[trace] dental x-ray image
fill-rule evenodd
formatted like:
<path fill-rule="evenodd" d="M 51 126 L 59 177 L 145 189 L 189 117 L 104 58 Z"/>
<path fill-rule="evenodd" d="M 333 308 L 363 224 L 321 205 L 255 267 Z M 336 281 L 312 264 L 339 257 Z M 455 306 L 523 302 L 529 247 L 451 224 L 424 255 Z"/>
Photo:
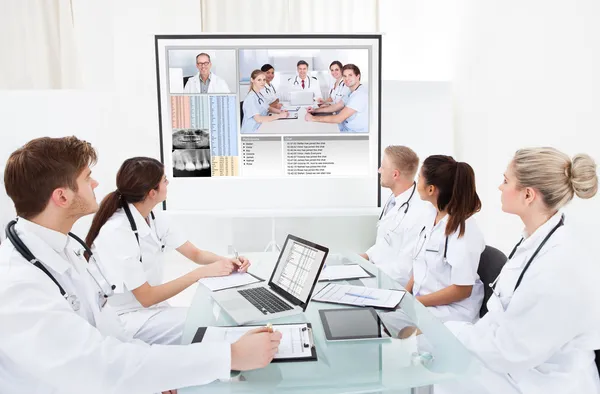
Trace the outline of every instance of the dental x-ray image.
<path fill-rule="evenodd" d="M 196 129 L 174 129 L 172 137 L 173 149 L 192 149 L 209 148 L 209 135 L 208 130 Z"/>
<path fill-rule="evenodd" d="M 202 149 L 174 149 L 172 153 L 173 157 L 173 177 L 211 177 L 211 158 L 210 149 L 206 148 Z"/>

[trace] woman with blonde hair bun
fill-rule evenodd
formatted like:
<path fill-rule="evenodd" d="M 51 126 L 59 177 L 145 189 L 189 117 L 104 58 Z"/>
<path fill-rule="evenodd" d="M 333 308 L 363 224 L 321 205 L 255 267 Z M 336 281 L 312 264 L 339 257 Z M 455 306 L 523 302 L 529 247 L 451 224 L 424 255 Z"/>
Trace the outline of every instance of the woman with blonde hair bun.
<path fill-rule="evenodd" d="M 579 154 L 571 158 L 556 149 L 544 147 L 518 150 L 507 168 L 500 189 L 503 212 L 519 215 L 524 225 L 522 237 L 510 254 L 508 260 L 493 285 L 493 293 L 487 304 L 489 312 L 474 324 L 454 321 L 445 323 L 483 364 L 480 374 L 470 381 L 436 386 L 436 393 L 540 393 L 551 394 L 600 393 L 600 385 L 594 350 L 600 348 L 600 314 L 597 310 L 600 300 L 600 286 L 596 285 L 599 261 L 594 251 L 583 251 L 577 245 L 568 219 L 560 210 L 576 196 L 585 199 L 592 198 L 598 191 L 598 178 L 595 161 L 587 154 Z"/>

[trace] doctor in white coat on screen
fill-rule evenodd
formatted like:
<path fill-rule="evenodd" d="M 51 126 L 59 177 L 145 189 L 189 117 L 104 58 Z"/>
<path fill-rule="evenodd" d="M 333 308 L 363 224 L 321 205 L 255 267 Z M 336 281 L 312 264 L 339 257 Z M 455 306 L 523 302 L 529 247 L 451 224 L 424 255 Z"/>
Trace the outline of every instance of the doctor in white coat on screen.
<path fill-rule="evenodd" d="M 251 262 L 243 257 L 231 259 L 199 249 L 174 227 L 163 212 L 152 210 L 166 199 L 168 184 L 163 164 L 156 159 L 145 157 L 135 157 L 126 160 L 119 170 L 116 178 L 117 190 L 108 194 L 103 200 L 92 222 L 86 242 L 101 258 L 116 289 L 109 303 L 116 310 L 123 322 L 125 329 L 132 337 L 154 344 L 180 344 L 188 308 L 170 306 L 167 300 L 205 277 L 226 276 L 234 272 L 246 272 Z M 165 252 L 174 249 L 201 266 L 186 274 L 168 282 L 164 282 L 163 271 L 166 264 Z"/>
<path fill-rule="evenodd" d="M 579 245 L 568 217 L 564 217 L 560 209 L 576 195 L 582 198 L 592 198 L 599 188 L 595 162 L 587 155 L 576 155 L 573 159 L 551 147 L 518 150 L 506 171 L 503 182 L 500 186 L 503 211 L 518 215 L 526 228 L 493 286 L 493 292 L 487 304 L 488 313 L 475 324 L 450 321 L 445 323 L 483 364 L 481 372 L 471 379 L 458 384 L 445 384 L 435 388 L 436 393 L 518 394 L 523 393 L 565 394 L 600 393 L 600 383 L 594 359 L 594 349 L 600 349 L 600 315 L 597 308 L 600 303 L 599 268 L 595 245 Z"/>
<path fill-rule="evenodd" d="M 418 238 L 418 234 L 423 224 L 425 209 L 427 202 L 421 200 L 416 192 L 415 176 L 419 165 L 419 159 L 415 152 L 404 146 L 388 146 L 385 150 L 379 171 L 381 178 L 381 185 L 391 190 L 392 194 L 386 202 L 377 224 L 377 234 L 375 244 L 360 256 L 370 261 L 393 278 L 405 286 L 410 278 L 412 270 L 412 257 L 411 253 Z"/>
<path fill-rule="evenodd" d="M 313 92 L 313 99 L 317 100 L 323 97 L 321 92 L 319 80 L 315 77 L 308 74 L 308 68 L 309 66 L 307 62 L 303 60 L 299 60 L 297 64 L 297 70 L 298 74 L 294 77 L 288 78 L 288 87 L 289 91 L 298 91 L 300 90 Z"/>
<path fill-rule="evenodd" d="M 5 393 L 153 393 L 189 386 L 206 384 L 218 379 L 229 379 L 231 369 L 247 370 L 264 366 L 271 360 L 279 343 L 280 334 L 255 331 L 231 345 L 224 342 L 198 343 L 187 346 L 151 346 L 141 341 L 129 339 L 113 311 L 106 307 L 106 300 L 112 297 L 113 288 L 96 256 L 92 255 L 87 262 L 81 252 L 85 249 L 74 236 L 68 234 L 76 220 L 97 210 L 94 189 L 98 184 L 91 176 L 89 165 L 95 161 L 97 155 L 90 144 L 73 137 L 60 138 L 40 138 L 30 142 L 10 156 L 5 169 L 6 189 L 15 206 L 19 219 L 8 231 L 12 236 L 0 244 L 0 392 Z M 37 259 L 35 266 L 29 254 Z"/>
<path fill-rule="evenodd" d="M 199 93 L 203 94 L 212 93 L 231 93 L 226 81 L 215 74 L 211 72 L 212 65 L 211 60 L 209 55 L 205 53 L 202 53 L 196 56 L 196 66 L 199 72 L 192 77 L 188 79 L 185 85 L 184 90 L 185 93 Z"/>
<path fill-rule="evenodd" d="M 330 89 L 326 98 L 317 100 L 318 106 L 334 104 L 337 103 L 343 99 L 343 97 L 350 93 L 350 89 L 346 86 L 343 79 L 342 70 L 343 66 L 341 62 L 336 60 L 331 63 L 330 67 L 330 71 L 333 81 L 330 86 Z"/>

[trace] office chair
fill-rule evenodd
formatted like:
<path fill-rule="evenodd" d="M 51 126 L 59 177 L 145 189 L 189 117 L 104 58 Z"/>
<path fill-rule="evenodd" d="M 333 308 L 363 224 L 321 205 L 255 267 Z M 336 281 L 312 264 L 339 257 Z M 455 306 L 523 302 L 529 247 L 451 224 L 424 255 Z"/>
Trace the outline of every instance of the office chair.
<path fill-rule="evenodd" d="M 490 246 L 486 246 L 480 258 L 478 270 L 478 274 L 484 286 L 484 297 L 482 306 L 480 310 L 480 317 L 482 317 L 488 312 L 486 304 L 492 294 L 492 290 L 489 286 L 499 275 L 504 265 L 507 261 L 507 257 L 502 252 L 495 248 Z"/>
<path fill-rule="evenodd" d="M 184 77 L 183 78 L 183 84 L 184 88 L 186 84 L 188 80 L 189 79 L 193 77 L 194 76 L 186 76 Z"/>

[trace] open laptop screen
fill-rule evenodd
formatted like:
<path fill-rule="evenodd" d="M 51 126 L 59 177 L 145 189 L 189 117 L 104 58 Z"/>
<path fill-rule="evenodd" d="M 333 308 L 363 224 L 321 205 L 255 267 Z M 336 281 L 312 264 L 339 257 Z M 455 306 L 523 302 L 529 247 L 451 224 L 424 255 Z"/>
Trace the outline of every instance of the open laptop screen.
<path fill-rule="evenodd" d="M 288 237 L 280 254 L 277 264 L 269 282 L 269 286 L 289 301 L 304 308 L 306 306 L 314 288 L 328 252 L 327 248 L 310 242 L 288 234 Z"/>

